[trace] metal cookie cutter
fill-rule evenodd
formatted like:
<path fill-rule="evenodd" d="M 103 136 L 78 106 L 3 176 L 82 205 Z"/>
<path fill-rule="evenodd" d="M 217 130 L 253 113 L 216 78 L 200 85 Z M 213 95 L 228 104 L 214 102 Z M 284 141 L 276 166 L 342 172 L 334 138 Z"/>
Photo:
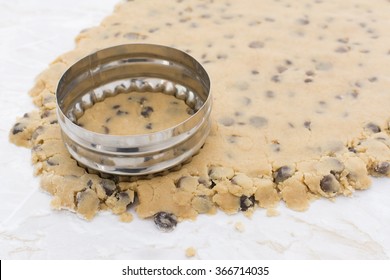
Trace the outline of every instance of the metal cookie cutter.
<path fill-rule="evenodd" d="M 120 175 L 140 175 L 149 174 L 165 170 L 182 163 L 193 156 L 203 146 L 210 129 L 210 115 L 212 104 L 210 92 L 210 80 L 205 70 L 194 58 L 179 50 L 159 45 L 143 44 L 128 44 L 108 48 L 96 52 L 78 61 L 67 70 L 60 79 L 56 92 L 58 121 L 62 130 L 63 141 L 71 155 L 80 163 L 88 167 L 104 173 Z M 77 125 L 77 119 L 84 114 L 84 110 L 90 108 L 97 102 L 102 101 L 107 97 L 122 93 L 130 93 L 135 91 L 140 92 L 161 92 L 173 96 L 184 101 L 195 113 L 181 123 L 167 129 L 148 134 L 128 135 L 110 135 L 95 133 Z"/>

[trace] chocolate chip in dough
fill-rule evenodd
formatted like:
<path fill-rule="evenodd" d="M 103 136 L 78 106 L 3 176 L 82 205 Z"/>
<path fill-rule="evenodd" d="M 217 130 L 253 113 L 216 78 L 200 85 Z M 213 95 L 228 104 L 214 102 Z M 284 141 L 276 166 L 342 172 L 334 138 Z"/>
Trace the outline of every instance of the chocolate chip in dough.
<path fill-rule="evenodd" d="M 367 79 L 371 82 L 372 82 L 372 83 L 377 81 L 379 79 L 376 77 L 371 77 Z"/>
<path fill-rule="evenodd" d="M 108 127 L 103 125 L 102 127 L 104 132 L 104 134 L 109 134 L 110 131 Z"/>
<path fill-rule="evenodd" d="M 124 115 L 128 115 L 128 112 L 120 110 L 119 109 L 116 113 L 116 115 L 120 116 Z"/>
<path fill-rule="evenodd" d="M 175 215 L 171 213 L 163 212 L 164 211 L 160 212 L 159 212 L 154 215 L 154 221 L 158 229 L 164 232 L 171 232 L 176 227 L 177 223 L 177 219 Z"/>
<path fill-rule="evenodd" d="M 12 133 L 15 135 L 22 132 L 25 128 L 22 124 L 18 122 L 19 123 L 17 123 L 13 126 Z"/>
<path fill-rule="evenodd" d="M 282 166 L 275 171 L 273 175 L 274 179 L 274 182 L 277 183 L 277 184 L 282 182 L 291 177 L 294 173 L 295 172 L 291 167 L 287 166 Z"/>
<path fill-rule="evenodd" d="M 274 83 L 279 83 L 281 80 L 279 75 L 275 75 L 271 77 L 271 81 L 276 82 Z"/>
<path fill-rule="evenodd" d="M 46 163 L 50 166 L 57 166 L 60 164 L 53 159 L 49 159 L 45 161 L 47 162 Z"/>
<path fill-rule="evenodd" d="M 225 117 L 221 119 L 220 118 L 219 123 L 221 123 L 223 125 L 229 127 L 227 126 L 232 126 L 234 123 L 235 122 L 233 118 L 227 117 Z"/>
<path fill-rule="evenodd" d="M 277 66 L 277 68 L 276 68 L 278 73 L 280 74 L 286 71 L 288 68 L 284 66 Z"/>
<path fill-rule="evenodd" d="M 365 129 L 373 133 L 377 133 L 381 132 L 381 128 L 377 125 L 371 122 L 365 125 Z"/>
<path fill-rule="evenodd" d="M 374 167 L 374 171 L 379 174 L 385 175 L 389 173 L 390 169 L 390 163 L 388 162 L 381 162 L 375 165 L 377 166 Z"/>
<path fill-rule="evenodd" d="M 334 175 L 330 174 L 323 177 L 320 182 L 320 186 L 321 190 L 327 193 L 335 193 L 339 191 L 340 185 Z"/>
<path fill-rule="evenodd" d="M 250 196 L 242 195 L 240 198 L 240 210 L 242 211 L 246 211 L 250 208 L 254 207 L 255 203 L 255 199 L 254 195 Z"/>
<path fill-rule="evenodd" d="M 268 120 L 266 118 L 259 116 L 254 116 L 249 119 L 250 124 L 254 127 L 257 128 L 261 128 L 265 126 L 266 124 L 267 126 Z"/>
<path fill-rule="evenodd" d="M 275 97 L 275 93 L 272 91 L 268 90 L 268 92 L 267 90 L 265 94 L 267 98 L 274 98 Z"/>
<path fill-rule="evenodd" d="M 250 47 L 248 48 L 259 49 L 264 47 L 264 43 L 260 41 L 254 41 L 250 42 L 248 46 Z"/>
<path fill-rule="evenodd" d="M 114 181 L 107 179 L 101 179 L 100 183 L 99 183 L 103 188 L 107 196 L 111 196 L 114 192 L 116 189 L 116 185 Z"/>
<path fill-rule="evenodd" d="M 341 46 L 340 46 L 334 50 L 336 51 L 334 52 L 341 53 L 345 53 L 349 51 L 350 49 L 349 47 Z"/>
<path fill-rule="evenodd" d="M 143 109 L 142 107 L 141 114 L 144 118 L 146 118 L 150 117 L 151 113 L 155 111 L 154 110 L 153 108 L 149 106 L 145 106 Z"/>
<path fill-rule="evenodd" d="M 147 123 L 149 124 L 145 125 L 145 128 L 149 130 L 151 130 L 153 126 L 152 123 Z"/>
<path fill-rule="evenodd" d="M 304 127 L 308 129 L 310 132 L 311 130 L 311 122 L 309 121 L 305 121 L 304 123 Z"/>

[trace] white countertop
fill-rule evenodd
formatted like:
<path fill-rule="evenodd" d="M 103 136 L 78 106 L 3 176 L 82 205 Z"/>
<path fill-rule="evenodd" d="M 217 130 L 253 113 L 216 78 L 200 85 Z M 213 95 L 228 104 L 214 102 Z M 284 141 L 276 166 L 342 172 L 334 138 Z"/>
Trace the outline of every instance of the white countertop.
<path fill-rule="evenodd" d="M 118 217 L 104 211 L 89 223 L 69 211 L 54 211 L 50 209 L 50 196 L 39 189 L 39 180 L 32 175 L 33 171 L 30 161 L 30 150 L 16 147 L 8 142 L 8 133 L 17 118 L 35 107 L 27 93 L 32 86 L 35 76 L 60 54 L 73 48 L 73 39 L 81 29 L 98 24 L 102 18 L 109 14 L 117 1 L 73 0 L 62 1 L 56 0 L 0 0 L 0 179 L 0 259 L 185 259 L 185 248 L 194 247 L 197 253 L 194 259 L 390 259 L 390 179 L 375 179 L 370 190 L 357 192 L 350 198 L 340 197 L 334 202 L 323 199 L 314 202 L 308 211 L 302 213 L 289 210 L 281 204 L 278 209 L 281 215 L 268 218 L 264 210 L 257 210 L 251 219 L 239 214 L 231 216 L 221 213 L 214 216 L 201 216 L 195 221 L 182 222 L 172 233 L 163 233 L 157 230 L 152 221 L 135 218 L 132 223 L 120 223 Z M 239 231 L 234 227 L 239 222 L 243 224 L 243 232 Z"/>

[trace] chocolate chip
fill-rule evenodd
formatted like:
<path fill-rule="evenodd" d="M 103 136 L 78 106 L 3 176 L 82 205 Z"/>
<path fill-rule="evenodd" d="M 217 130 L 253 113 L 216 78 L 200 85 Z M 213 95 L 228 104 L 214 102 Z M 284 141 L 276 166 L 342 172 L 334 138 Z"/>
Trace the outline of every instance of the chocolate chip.
<path fill-rule="evenodd" d="M 103 188 L 104 189 L 107 196 L 111 196 L 114 192 L 116 189 L 116 185 L 114 181 L 107 179 L 101 179 L 100 183 L 99 183 Z"/>
<path fill-rule="evenodd" d="M 128 193 L 126 192 L 121 192 L 119 193 L 118 193 L 114 196 L 116 197 L 118 201 L 123 200 L 129 200 L 129 198 L 130 198 Z"/>
<path fill-rule="evenodd" d="M 120 110 L 119 109 L 116 113 L 116 115 L 120 116 L 123 115 L 128 115 L 128 112 Z"/>
<path fill-rule="evenodd" d="M 276 142 L 273 142 L 271 145 L 271 149 L 275 152 L 280 152 L 281 148 L 280 147 L 280 143 Z"/>
<path fill-rule="evenodd" d="M 236 135 L 230 135 L 228 138 L 228 142 L 232 144 L 238 143 L 237 142 L 237 137 L 240 137 Z"/>
<path fill-rule="evenodd" d="M 295 171 L 291 168 L 288 166 L 283 166 L 279 168 L 273 173 L 274 182 L 277 184 L 282 182 L 289 178 L 293 175 Z"/>
<path fill-rule="evenodd" d="M 341 46 L 337 48 L 336 47 L 335 52 L 340 53 L 345 53 L 349 51 L 350 49 L 349 47 Z"/>
<path fill-rule="evenodd" d="M 104 131 L 104 134 L 109 134 L 110 131 L 108 127 L 103 125 L 102 127 Z"/>
<path fill-rule="evenodd" d="M 287 69 L 287 67 L 283 66 L 277 66 L 277 70 L 279 74 L 280 72 L 280 74 L 286 71 Z"/>
<path fill-rule="evenodd" d="M 250 42 L 248 46 L 250 47 L 248 48 L 259 49 L 264 47 L 264 43 L 260 41 L 254 41 Z"/>
<path fill-rule="evenodd" d="M 52 159 L 50 159 L 46 160 L 46 161 L 49 166 L 58 166 L 59 164 L 60 163 L 56 162 Z"/>
<path fill-rule="evenodd" d="M 355 99 L 358 97 L 359 93 L 357 90 L 354 90 L 348 94 L 353 97 Z"/>
<path fill-rule="evenodd" d="M 120 107 L 120 105 L 116 105 L 112 106 L 112 109 L 119 109 Z"/>
<path fill-rule="evenodd" d="M 17 123 L 13 126 L 12 133 L 15 135 L 22 132 L 25 128 L 22 124 L 18 122 L 19 123 Z"/>
<path fill-rule="evenodd" d="M 308 78 L 304 80 L 305 83 L 309 83 L 313 82 L 313 79 Z"/>
<path fill-rule="evenodd" d="M 164 232 L 170 232 L 176 227 L 177 223 L 177 219 L 175 215 L 171 213 L 163 212 L 159 212 L 154 215 L 154 222 L 159 230 L 160 230 Z"/>
<path fill-rule="evenodd" d="M 258 75 L 259 73 L 259 71 L 257 70 L 252 70 L 251 73 L 253 75 Z"/>
<path fill-rule="evenodd" d="M 111 121 L 111 117 L 108 117 L 105 121 L 105 123 L 107 123 Z"/>
<path fill-rule="evenodd" d="M 311 130 L 311 121 L 305 121 L 304 123 L 304 127 L 308 129 L 310 132 Z"/>
<path fill-rule="evenodd" d="M 223 117 L 225 118 L 219 119 L 219 123 L 220 123 L 225 126 L 232 126 L 235 122 L 233 118 L 227 117 Z"/>
<path fill-rule="evenodd" d="M 384 175 L 388 174 L 390 170 L 390 163 L 388 162 L 381 162 L 375 165 L 377 166 L 374 167 L 374 171 L 377 173 Z"/>
<path fill-rule="evenodd" d="M 357 153 L 356 149 L 353 147 L 348 147 L 348 151 L 352 152 L 353 153 Z"/>
<path fill-rule="evenodd" d="M 222 60 L 227 59 L 228 56 L 225 54 L 218 54 L 217 56 L 217 60 L 218 59 Z"/>
<path fill-rule="evenodd" d="M 339 187 L 340 187 L 338 182 L 334 175 L 330 174 L 323 177 L 320 182 L 320 186 L 321 190 L 327 193 L 335 193 L 339 191 Z"/>
<path fill-rule="evenodd" d="M 282 80 L 280 80 L 280 77 L 281 76 L 275 75 L 271 77 L 271 81 L 276 82 L 274 83 L 278 83 Z"/>
<path fill-rule="evenodd" d="M 261 128 L 267 125 L 268 124 L 268 120 L 266 118 L 258 116 L 254 116 L 249 119 L 250 124 L 254 127 L 257 128 Z"/>
<path fill-rule="evenodd" d="M 337 39 L 337 42 L 347 44 L 349 42 L 349 38 L 341 38 Z"/>
<path fill-rule="evenodd" d="M 92 180 L 88 180 L 87 183 L 87 187 L 89 187 L 90 188 L 93 184 Z"/>
<path fill-rule="evenodd" d="M 369 131 L 373 133 L 377 133 L 381 132 L 381 128 L 377 125 L 371 122 L 367 124 L 366 124 L 365 128 Z"/>
<path fill-rule="evenodd" d="M 305 74 L 308 76 L 314 76 L 315 74 L 313 71 L 309 70 L 308 71 L 307 70 Z"/>
<path fill-rule="evenodd" d="M 50 116 L 51 112 L 50 110 L 48 110 L 44 111 L 41 115 L 41 118 L 46 118 Z"/>
<path fill-rule="evenodd" d="M 147 31 L 150 33 L 154 33 L 160 29 L 158 28 L 151 28 Z"/>
<path fill-rule="evenodd" d="M 32 134 L 31 138 L 32 140 L 36 140 L 39 135 L 44 131 L 44 127 L 42 126 L 38 126 L 34 131 Z"/>
<path fill-rule="evenodd" d="M 375 82 L 379 79 L 376 77 L 372 77 L 368 79 L 370 82 Z"/>
<path fill-rule="evenodd" d="M 210 187 L 211 185 L 211 180 L 209 181 L 205 179 L 200 177 L 198 180 L 199 184 L 201 184 L 205 186 L 206 187 Z"/>
<path fill-rule="evenodd" d="M 311 22 L 309 20 L 304 18 L 305 19 L 298 19 L 297 22 L 298 24 L 303 25 L 307 25 Z"/>
<path fill-rule="evenodd" d="M 79 192 L 78 192 L 76 196 L 76 205 L 77 205 L 89 194 L 84 190 Z"/>
<path fill-rule="evenodd" d="M 152 127 L 152 123 L 147 123 L 149 124 L 145 125 L 145 128 L 149 130 L 151 130 L 153 126 Z"/>
<path fill-rule="evenodd" d="M 245 106 L 247 106 L 251 104 L 252 102 L 251 98 L 244 96 L 246 97 L 242 97 L 241 99 L 241 103 Z"/>
<path fill-rule="evenodd" d="M 146 107 L 143 107 L 141 111 L 141 115 L 145 118 L 151 117 L 150 116 L 150 114 L 155 111 L 154 110 L 153 108 L 149 106 L 144 106 Z"/>
<path fill-rule="evenodd" d="M 240 211 L 246 211 L 250 208 L 254 207 L 255 203 L 255 199 L 254 195 L 253 195 L 249 197 L 245 195 L 242 195 L 240 198 Z"/>
<path fill-rule="evenodd" d="M 269 98 L 274 98 L 275 97 L 275 93 L 272 91 L 268 90 L 267 92 L 266 90 L 266 97 Z"/>

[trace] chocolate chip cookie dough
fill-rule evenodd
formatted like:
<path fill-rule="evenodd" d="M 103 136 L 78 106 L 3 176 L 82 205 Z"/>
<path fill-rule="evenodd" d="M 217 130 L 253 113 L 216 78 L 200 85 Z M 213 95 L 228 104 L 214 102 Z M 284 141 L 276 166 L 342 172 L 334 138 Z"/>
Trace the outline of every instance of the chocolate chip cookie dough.
<path fill-rule="evenodd" d="M 307 209 L 311 200 L 321 197 L 332 199 L 340 195 L 350 196 L 354 191 L 369 188 L 370 176 L 390 176 L 390 80 L 387 74 L 390 68 L 389 19 L 390 7 L 386 1 L 324 1 L 318 0 L 290 1 L 286 0 L 264 1 L 195 0 L 189 1 L 145 1 L 135 0 L 120 3 L 112 14 L 97 27 L 83 30 L 77 38 L 75 49 L 58 57 L 38 78 L 30 94 L 39 110 L 23 115 L 10 131 L 10 140 L 15 144 L 31 148 L 35 173 L 40 176 L 42 188 L 53 195 L 52 206 L 57 209 L 69 209 L 90 220 L 101 210 L 109 210 L 121 216 L 121 220 L 130 221 L 129 208 L 133 207 L 140 218 L 152 218 L 161 230 L 171 231 L 181 219 L 194 219 L 198 214 L 213 213 L 219 208 L 230 215 L 239 211 L 250 213 L 257 208 L 274 209 L 282 199 L 289 208 L 301 211 Z M 105 176 L 79 166 L 64 148 L 55 112 L 54 90 L 61 74 L 74 62 L 95 50 L 119 44 L 140 42 L 162 44 L 186 51 L 202 63 L 211 77 L 214 102 L 211 133 L 200 153 L 180 169 L 156 177 L 142 178 L 130 178 Z M 161 129 L 156 120 L 165 116 L 177 121 L 192 112 L 170 103 L 158 108 L 138 93 L 134 93 L 134 103 L 114 100 L 95 105 L 96 114 L 85 114 L 78 123 L 88 129 L 107 134 L 133 133 L 124 129 L 131 113 L 138 112 L 138 120 L 130 124 L 138 131 Z"/>
<path fill-rule="evenodd" d="M 145 134 L 163 130 L 177 125 L 189 118 L 194 112 L 191 108 L 186 105 L 185 102 L 174 97 L 162 93 L 140 92 L 132 92 L 127 94 L 123 93 L 115 96 L 107 98 L 102 102 L 98 102 L 92 107 L 86 110 L 84 114 L 77 120 L 78 125 L 95 132 L 99 133 L 115 135 L 126 135 Z"/>

